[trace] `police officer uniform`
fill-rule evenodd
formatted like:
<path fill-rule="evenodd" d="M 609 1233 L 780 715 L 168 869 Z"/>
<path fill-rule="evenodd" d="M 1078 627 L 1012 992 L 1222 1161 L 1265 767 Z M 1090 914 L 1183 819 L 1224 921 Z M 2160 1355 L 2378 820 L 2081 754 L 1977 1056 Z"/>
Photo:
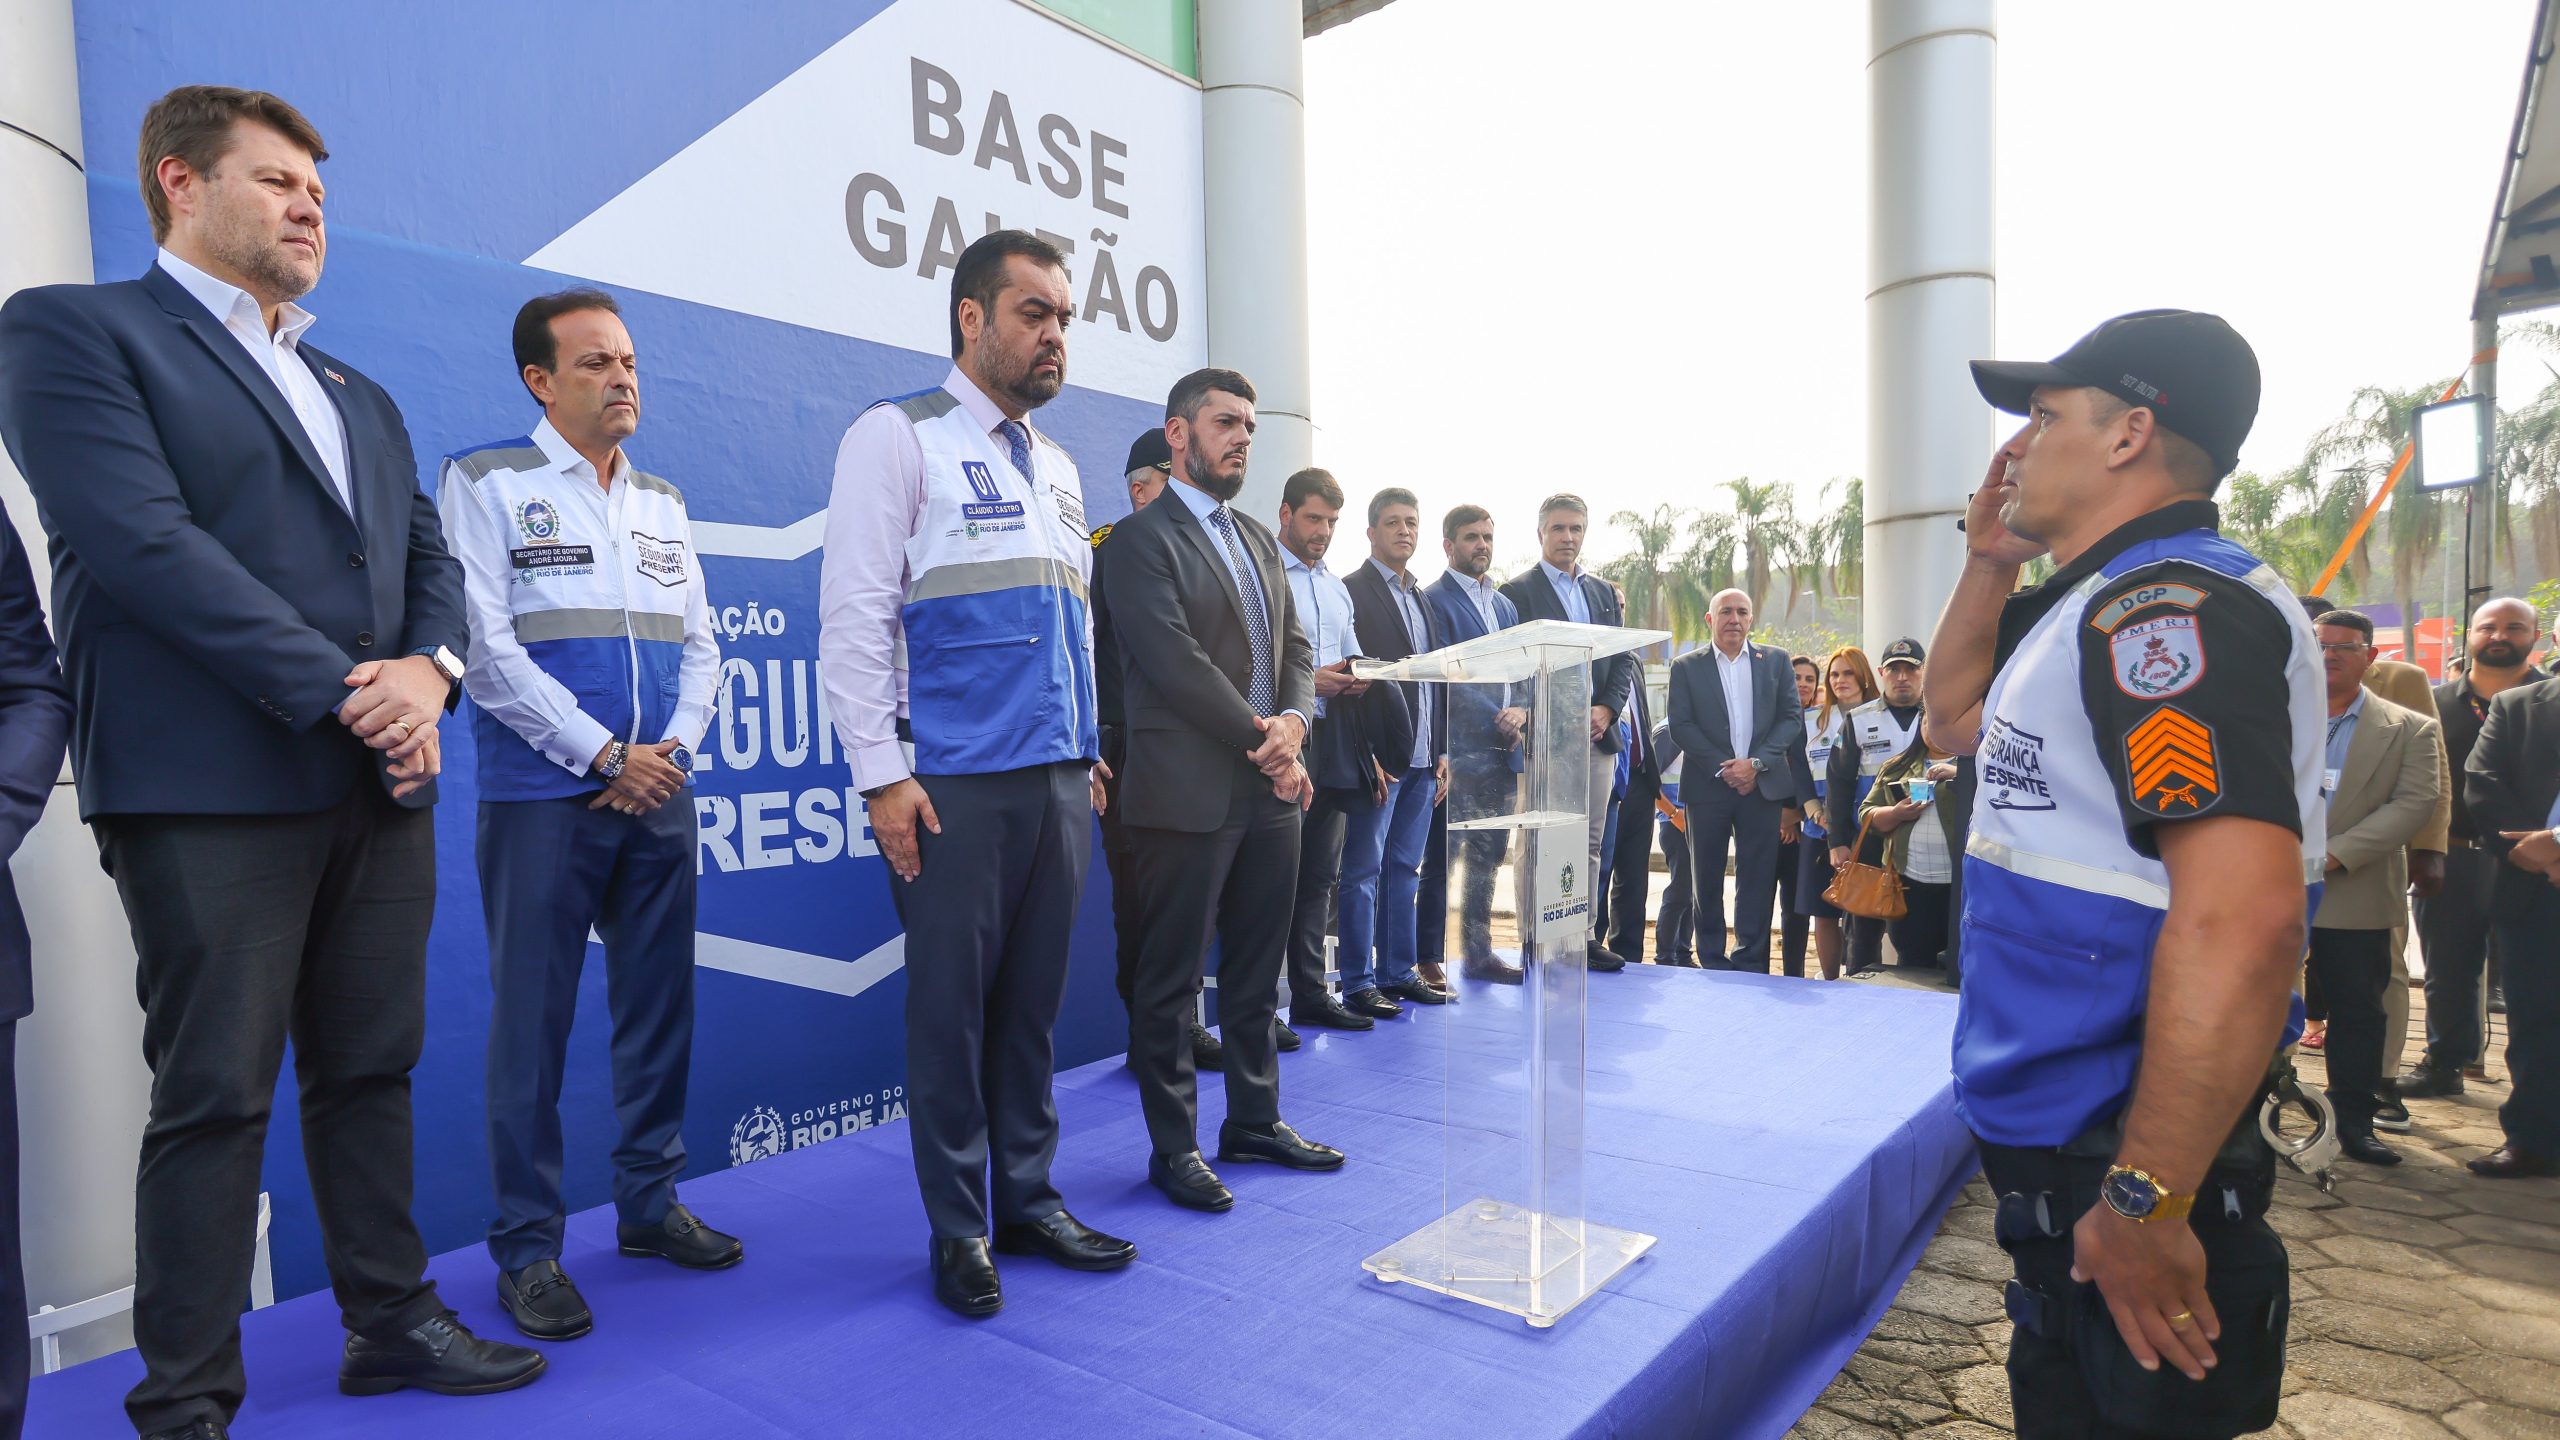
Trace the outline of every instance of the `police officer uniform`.
<path fill-rule="evenodd" d="M 618 457 L 609 487 L 545 418 L 529 436 L 463 451 L 445 460 L 439 497 L 447 541 L 464 570 L 473 628 L 466 668 L 480 795 L 476 843 L 493 987 L 487 1066 L 488 1125 L 498 1207 L 487 1244 L 505 1277 L 560 1258 L 564 1225 L 558 1107 L 565 1053 L 590 929 L 605 943 L 614 1099 L 622 1135 L 613 1153 L 614 1195 L 626 1247 L 650 1248 L 654 1231 L 685 1230 L 683 1262 L 711 1269 L 740 1257 L 734 1240 L 695 1251 L 691 1214 L 678 1204 L 675 1182 L 687 1159 L 681 1132 L 691 1055 L 696 887 L 693 804 L 683 793 L 641 816 L 592 805 L 629 748 L 676 740 L 671 759 L 684 770 L 710 719 L 720 655 L 684 502 L 676 487 Z M 549 1339 L 584 1332 L 582 1311 L 551 1327 L 531 1321 Z"/>
<path fill-rule="evenodd" d="M 2249 1105 L 2197 1191 L 2188 1220 L 2207 1255 L 2207 1288 L 2222 1326 L 2217 1366 L 2195 1383 L 2167 1364 L 2147 1373 L 2133 1360 L 2095 1286 L 2072 1281 L 2073 1225 L 2095 1203 L 2141 1206 L 2140 1186 L 2110 1176 L 2139 1067 L 2153 949 L 2170 905 L 2169 874 L 2158 857 L 2157 827 L 2193 817 L 2240 815 L 2279 825 L 2299 836 L 2306 919 L 2316 903 L 2326 841 L 2322 792 L 2324 689 L 2315 636 L 2280 576 L 2217 532 L 2217 507 L 2199 499 L 2171 504 L 2130 521 L 2006 604 L 1998 622 L 1996 675 L 1984 700 L 1961 929 L 1967 972 L 1954 1042 L 1955 1093 L 1999 1200 L 1998 1238 L 2017 1266 L 2006 1304 L 2015 1326 L 2008 1372 L 2021 1436 L 2229 1436 L 2263 1428 L 2275 1420 L 2288 1304 L 2285 1248 L 2263 1217 L 2273 1196 L 2274 1160 Z M 2220 337 L 2201 342 L 2224 383 L 2152 384 L 2188 403 L 2128 395 L 2228 467 L 2255 409 L 2256 367 L 2243 342 L 2213 317 L 2185 317 Z M 2088 384 L 2111 390 L 2172 362 L 2083 354 L 2110 333 L 2104 328 L 2050 366 L 1976 364 L 1977 383 L 1996 407 L 2021 413 L 2035 384 Z"/>

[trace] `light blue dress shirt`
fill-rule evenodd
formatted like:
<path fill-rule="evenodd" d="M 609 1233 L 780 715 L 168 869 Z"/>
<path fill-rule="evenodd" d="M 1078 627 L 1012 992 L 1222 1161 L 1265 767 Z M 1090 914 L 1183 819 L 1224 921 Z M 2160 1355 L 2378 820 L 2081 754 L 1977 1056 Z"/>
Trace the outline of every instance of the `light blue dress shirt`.
<path fill-rule="evenodd" d="M 1576 575 L 1569 575 L 1542 560 L 1539 565 L 1559 598 L 1568 619 L 1577 623 L 1592 623 L 1587 597 Z"/>
<path fill-rule="evenodd" d="M 2360 686 L 2346 710 L 2328 720 L 2325 760 L 2329 778 L 2328 788 L 2333 794 L 2343 771 L 2347 755 L 2368 694 Z"/>
<path fill-rule="evenodd" d="M 1236 532 L 1236 544 L 1231 548 L 1208 517 L 1225 506 L 1202 489 L 1183 481 L 1176 480 L 1167 484 L 1166 492 L 1177 496 L 1207 530 L 1212 549 L 1224 563 L 1241 604 L 1245 586 L 1249 582 L 1246 572 L 1239 567 L 1245 549 L 1239 528 Z M 1270 636 L 1275 694 L 1281 682 L 1276 670 L 1284 648 L 1277 632 L 1281 617 L 1274 615 L 1268 617 L 1274 633 Z M 1280 712 L 1298 716 L 1303 723 L 1307 717 L 1292 707 Z"/>
<path fill-rule="evenodd" d="M 1295 597 L 1302 629 L 1308 635 L 1314 666 L 1319 669 L 1336 663 L 1355 651 L 1353 602 L 1344 582 L 1319 563 L 1311 566 L 1282 546 L 1283 571 Z M 1321 718 L 1327 711 L 1328 701 L 1320 696 L 1316 701 L 1316 714 Z"/>

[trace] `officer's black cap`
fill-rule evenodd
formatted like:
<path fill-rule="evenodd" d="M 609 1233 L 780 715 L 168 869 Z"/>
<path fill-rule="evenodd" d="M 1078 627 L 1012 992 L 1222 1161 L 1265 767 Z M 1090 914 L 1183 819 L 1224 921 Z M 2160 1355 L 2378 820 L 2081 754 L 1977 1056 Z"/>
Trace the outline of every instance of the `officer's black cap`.
<path fill-rule="evenodd" d="M 2198 445 L 2225 474 L 2236 466 L 2239 450 L 2254 423 L 2262 383 L 2257 359 L 2248 343 L 2220 316 L 2183 310 L 2162 309 L 2135 312 L 2108 320 L 2049 362 L 1974 361 L 1971 369 L 1982 396 L 1998 410 L 2024 415 L 2032 392 L 2040 386 L 2100 388 L 2133 406 L 2151 408 L 2162 425 Z"/>
<path fill-rule="evenodd" d="M 1160 427 L 1142 434 L 1132 445 L 1123 472 L 1126 476 L 1147 468 L 1170 469 L 1171 454 L 1164 429 Z"/>
<path fill-rule="evenodd" d="M 1919 665 L 1925 663 L 1925 650 L 1919 641 L 1909 637 L 1894 640 L 1882 651 L 1879 666 L 1903 662 Z"/>

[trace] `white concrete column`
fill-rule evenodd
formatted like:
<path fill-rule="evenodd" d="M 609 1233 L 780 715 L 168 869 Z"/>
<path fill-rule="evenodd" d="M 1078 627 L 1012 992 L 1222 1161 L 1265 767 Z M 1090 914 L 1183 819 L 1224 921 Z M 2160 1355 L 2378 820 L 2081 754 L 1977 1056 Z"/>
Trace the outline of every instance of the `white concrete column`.
<path fill-rule="evenodd" d="M 147 1112 L 148 1076 L 140 1057 L 141 1016 L 133 993 L 133 954 L 125 919 L 77 808 L 67 769 L 42 820 L 7 864 L 33 940 L 36 1013 L 18 1023 L 17 1092 L 21 1125 L 21 1239 L 31 1306 L 63 1305 L 117 1290 L 133 1281 L 133 1190 L 139 1135 Z M 71 0 L 8 0 L 0 12 L 0 196 L 0 300 L 26 286 L 92 280 Z M 50 581 L 44 539 L 23 477 L 0 451 L 0 499 L 27 547 L 41 591 Z M 118 1318 L 63 1337 L 66 1362 L 129 1346 L 129 1324 Z"/>
<path fill-rule="evenodd" d="M 1973 386 L 1966 362 L 1992 356 L 1995 288 L 1993 115 L 1996 48 L 1993 0 L 1870 0 L 1870 189 L 1868 301 L 1868 457 L 1865 481 L 1863 633 L 1870 653 L 1899 635 L 1927 636 L 1952 587 L 1963 554 L 1955 525 L 1987 462 L 1995 434 L 1990 411 Z"/>
<path fill-rule="evenodd" d="M 1196 9 L 1203 110 L 1208 350 L 1211 364 L 1243 372 L 1257 388 L 1259 424 L 1245 490 L 1236 503 L 1247 515 L 1272 515 L 1286 477 L 1314 460 L 1309 349 L 1302 29 L 1301 0 L 1201 0 Z"/>

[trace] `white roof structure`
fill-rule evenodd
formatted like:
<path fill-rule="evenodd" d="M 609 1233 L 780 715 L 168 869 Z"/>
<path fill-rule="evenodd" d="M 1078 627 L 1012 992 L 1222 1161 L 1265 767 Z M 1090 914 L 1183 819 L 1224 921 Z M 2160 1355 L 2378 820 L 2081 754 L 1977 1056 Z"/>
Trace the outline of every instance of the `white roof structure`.
<path fill-rule="evenodd" d="M 2560 12 L 2550 0 L 2542 0 L 2536 10 L 2532 39 L 2497 203 L 2484 254 L 2473 312 L 2475 320 L 2560 304 L 2560 97 L 2550 86 Z"/>
<path fill-rule="evenodd" d="M 1303 0 L 1304 34 L 1309 37 L 1382 8 L 1392 0 Z"/>

